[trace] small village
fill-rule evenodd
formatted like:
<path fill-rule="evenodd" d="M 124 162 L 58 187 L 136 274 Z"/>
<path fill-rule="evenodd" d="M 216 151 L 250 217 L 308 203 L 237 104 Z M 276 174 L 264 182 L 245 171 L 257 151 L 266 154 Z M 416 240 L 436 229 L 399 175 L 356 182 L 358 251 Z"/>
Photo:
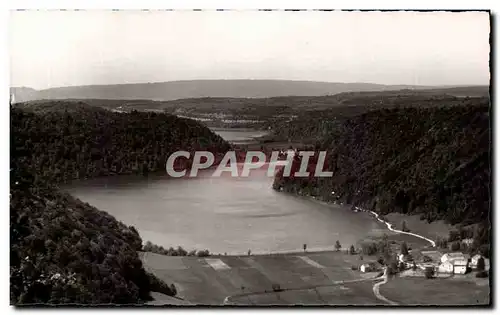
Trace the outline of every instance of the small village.
<path fill-rule="evenodd" d="M 414 259 L 411 253 L 399 253 L 397 256 L 397 268 L 385 267 L 377 262 L 369 262 L 363 263 L 359 266 L 359 270 L 364 273 L 369 272 L 374 272 L 383 270 L 386 274 L 398 274 L 401 276 L 418 276 L 430 278 L 433 277 L 449 277 L 453 275 L 460 275 L 471 274 L 476 271 L 476 277 L 481 277 L 480 273 L 490 271 L 489 259 L 479 254 L 472 256 L 459 252 L 452 252 L 443 254 L 439 251 L 435 250 L 429 250 L 420 252 L 421 256 L 420 262 Z M 488 277 L 486 273 L 484 277 Z"/>

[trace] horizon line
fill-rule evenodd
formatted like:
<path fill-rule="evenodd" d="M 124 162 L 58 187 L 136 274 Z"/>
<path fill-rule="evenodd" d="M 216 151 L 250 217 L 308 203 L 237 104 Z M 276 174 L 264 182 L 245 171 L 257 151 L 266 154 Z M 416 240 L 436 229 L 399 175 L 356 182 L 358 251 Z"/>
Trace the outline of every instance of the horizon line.
<path fill-rule="evenodd" d="M 364 81 L 350 82 L 328 81 L 307 80 L 293 79 L 263 79 L 248 78 L 244 79 L 188 79 L 165 81 L 143 82 L 121 83 L 99 84 L 68 85 L 66 86 L 57 86 L 39 89 L 23 85 L 14 86 L 9 84 L 9 88 L 28 88 L 37 91 L 41 91 L 53 89 L 67 88 L 88 87 L 117 86 L 147 84 L 159 84 L 181 82 L 206 81 L 282 81 L 327 84 L 364 84 L 384 86 L 397 86 L 420 87 L 425 87 L 432 88 L 436 87 L 440 88 L 467 87 L 471 87 L 490 86 L 490 82 L 483 84 L 441 84 L 437 85 L 417 84 L 395 83 L 388 84 L 386 83 L 362 82 Z"/>

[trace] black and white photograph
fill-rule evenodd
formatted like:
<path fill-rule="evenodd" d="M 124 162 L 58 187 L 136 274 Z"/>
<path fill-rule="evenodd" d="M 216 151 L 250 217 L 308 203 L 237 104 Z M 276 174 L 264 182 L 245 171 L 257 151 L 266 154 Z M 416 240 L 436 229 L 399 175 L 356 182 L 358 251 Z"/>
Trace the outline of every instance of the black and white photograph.
<path fill-rule="evenodd" d="M 94 306 L 175 308 L 306 307 L 491 307 L 493 303 L 493 170 L 492 39 L 494 13 L 488 10 L 296 10 L 222 9 L 98 9 L 38 9 L 10 10 L 8 25 L 8 72 L 9 134 L 9 192 L 9 300 L 13 308 L 57 306 L 76 307 Z"/>

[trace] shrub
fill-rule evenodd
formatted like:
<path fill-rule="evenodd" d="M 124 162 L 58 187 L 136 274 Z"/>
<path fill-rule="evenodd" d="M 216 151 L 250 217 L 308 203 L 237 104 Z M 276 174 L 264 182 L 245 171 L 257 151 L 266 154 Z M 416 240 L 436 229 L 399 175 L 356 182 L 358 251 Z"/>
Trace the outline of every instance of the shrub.
<path fill-rule="evenodd" d="M 437 247 L 444 249 L 448 248 L 448 241 L 446 239 L 439 237 L 436 239 L 436 243 Z"/>
<path fill-rule="evenodd" d="M 432 258 L 428 256 L 424 255 L 422 259 L 423 259 L 423 262 L 432 262 Z"/>
<path fill-rule="evenodd" d="M 356 252 L 355 249 L 353 245 L 351 245 L 349 249 L 349 254 L 353 255 L 357 253 Z"/>
<path fill-rule="evenodd" d="M 434 269 L 430 267 L 428 267 L 426 268 L 424 273 L 426 278 L 429 279 L 433 278 L 434 276 Z"/>
<path fill-rule="evenodd" d="M 456 241 L 454 242 L 452 242 L 451 245 L 451 249 L 452 251 L 456 251 L 460 250 L 461 246 L 460 247 L 460 242 Z"/>
<path fill-rule="evenodd" d="M 177 290 L 174 284 L 172 283 L 170 286 L 171 291 L 173 296 L 177 295 Z"/>
<path fill-rule="evenodd" d="M 376 243 L 372 242 L 365 242 L 361 244 L 361 249 L 364 255 L 374 255 L 378 252 L 377 245 Z"/>
<path fill-rule="evenodd" d="M 176 289 L 174 292 L 175 287 L 172 283 L 169 287 L 165 282 L 158 278 L 153 274 L 149 272 L 146 272 L 146 273 L 148 277 L 151 290 L 152 291 L 162 293 L 170 296 L 174 296 L 177 292 Z"/>
<path fill-rule="evenodd" d="M 337 252 L 338 251 L 341 249 L 341 245 L 339 241 L 337 240 L 335 244 L 335 248 Z"/>
<path fill-rule="evenodd" d="M 276 292 L 278 292 L 283 291 L 280 286 L 279 284 L 275 283 L 273 284 L 272 285 L 272 290 Z"/>
<path fill-rule="evenodd" d="M 210 255 L 210 254 L 208 250 L 200 250 L 202 251 L 198 251 L 197 254 L 198 257 L 209 257 Z"/>
<path fill-rule="evenodd" d="M 399 270 L 402 271 L 403 271 L 407 268 L 406 267 L 405 263 L 401 262 L 400 261 L 398 268 L 399 266 Z"/>
<path fill-rule="evenodd" d="M 402 224 L 402 231 L 405 232 L 410 232 L 410 230 L 408 229 L 406 221 L 403 221 Z"/>
<path fill-rule="evenodd" d="M 448 242 L 454 242 L 460 240 L 460 235 L 459 231 L 453 230 L 449 232 Z"/>
<path fill-rule="evenodd" d="M 484 258 L 480 257 L 477 262 L 477 270 L 480 271 L 484 271 L 485 267 L 485 262 Z"/>
<path fill-rule="evenodd" d="M 400 251 L 400 253 L 404 255 L 408 255 L 409 253 L 408 248 L 406 242 L 403 241 L 401 244 Z"/>

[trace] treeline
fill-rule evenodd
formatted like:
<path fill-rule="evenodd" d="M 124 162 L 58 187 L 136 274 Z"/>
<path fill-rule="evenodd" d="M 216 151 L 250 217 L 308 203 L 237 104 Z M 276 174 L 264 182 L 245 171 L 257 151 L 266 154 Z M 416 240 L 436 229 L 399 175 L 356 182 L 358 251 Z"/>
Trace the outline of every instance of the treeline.
<path fill-rule="evenodd" d="M 186 151 L 205 150 L 215 153 L 223 153 L 230 148 L 229 144 L 209 129 L 195 121 L 166 114 L 136 112 L 128 113 L 116 113 L 77 102 L 62 101 L 31 105 L 36 113 L 15 108 L 11 110 L 11 135 L 17 138 L 17 146 L 20 156 L 20 162 L 25 164 L 35 174 L 36 178 L 54 182 L 62 182 L 71 180 L 118 174 L 161 172 L 165 171 L 165 162 L 170 154 L 181 149 Z"/>
<path fill-rule="evenodd" d="M 419 107 L 384 109 L 370 112 L 345 120 L 329 134 L 318 139 L 317 149 L 330 152 L 325 167 L 334 173 L 332 178 L 302 178 L 284 177 L 278 172 L 273 188 L 294 193 L 316 196 L 324 200 L 341 202 L 360 206 L 384 214 L 395 212 L 420 215 L 423 220 L 431 221 L 443 219 L 452 224 L 470 225 L 477 224 L 474 247 L 488 246 L 490 239 L 491 170 L 490 120 L 488 99 L 480 98 L 470 102 L 469 106 Z"/>
<path fill-rule="evenodd" d="M 293 113 L 298 117 L 292 121 L 284 120 L 273 121 L 270 127 L 272 128 L 274 137 L 278 140 L 302 141 L 311 144 L 321 144 L 324 140 L 328 140 L 332 135 L 337 133 L 343 122 L 347 119 L 372 111 L 384 109 L 402 109 L 410 107 L 421 108 L 437 108 L 461 106 L 467 107 L 476 105 L 479 103 L 488 103 L 489 99 L 485 97 L 483 98 L 455 97 L 448 95 L 429 95 L 420 91 L 404 90 L 400 91 L 374 92 L 358 92 L 342 93 L 328 97 L 328 100 L 324 106 L 314 110 L 306 108 Z"/>
<path fill-rule="evenodd" d="M 167 249 L 162 246 L 157 245 L 147 241 L 145 245 L 142 247 L 142 251 L 155 253 L 168 256 L 189 256 L 206 257 L 210 256 L 210 252 L 207 250 L 195 250 L 187 251 L 180 246 L 176 248 L 171 247 Z"/>
<path fill-rule="evenodd" d="M 119 114 L 73 102 L 46 102 L 35 108 L 35 113 L 11 107 L 10 173 L 10 304 L 136 304 L 149 300 L 151 290 L 175 296 L 175 287 L 167 284 L 145 271 L 137 253 L 142 249 L 142 240 L 134 227 L 128 227 L 111 216 L 58 190 L 53 184 L 67 180 L 106 175 L 163 170 L 165 156 L 178 149 L 193 150 L 200 147 L 220 153 L 229 148 L 228 144 L 209 130 L 196 122 L 168 115 L 148 113 Z"/>

